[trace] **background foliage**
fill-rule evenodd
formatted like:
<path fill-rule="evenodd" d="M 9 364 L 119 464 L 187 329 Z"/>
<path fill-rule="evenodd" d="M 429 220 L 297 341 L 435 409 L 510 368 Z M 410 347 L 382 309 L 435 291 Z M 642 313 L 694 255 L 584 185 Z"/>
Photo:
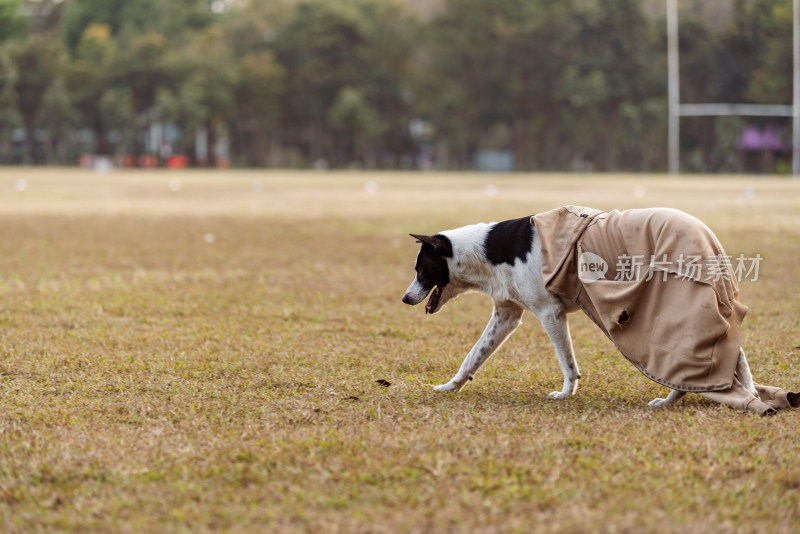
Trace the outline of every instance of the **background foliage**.
<path fill-rule="evenodd" d="M 232 164 L 250 166 L 366 166 L 374 169 L 418 166 L 421 154 L 434 154 L 438 167 L 463 168 L 471 166 L 479 150 L 513 151 L 517 170 L 659 170 L 666 167 L 666 40 L 663 16 L 646 15 L 641 0 L 447 0 L 425 17 L 398 0 L 322 0 L 245 2 L 230 0 L 0 0 L 0 163 L 74 163 L 81 152 L 141 155 L 158 149 L 145 145 L 145 134 L 153 125 L 169 123 L 177 134 L 172 151 L 194 156 L 197 131 L 206 132 L 210 147 L 220 138 L 228 139 Z M 697 2 L 682 1 L 680 47 L 683 102 L 791 103 L 791 2 L 787 0 L 737 0 L 723 22 L 696 15 Z M 753 164 L 735 154 L 736 137 L 748 123 L 741 119 L 690 118 L 682 120 L 683 165 L 690 170 L 717 171 L 739 170 Z M 771 171 L 781 167 L 780 154 L 758 161 L 758 168 Z M 788 128 L 786 119 L 761 119 L 754 124 Z M 424 128 L 412 135 L 409 123 L 422 118 Z"/>

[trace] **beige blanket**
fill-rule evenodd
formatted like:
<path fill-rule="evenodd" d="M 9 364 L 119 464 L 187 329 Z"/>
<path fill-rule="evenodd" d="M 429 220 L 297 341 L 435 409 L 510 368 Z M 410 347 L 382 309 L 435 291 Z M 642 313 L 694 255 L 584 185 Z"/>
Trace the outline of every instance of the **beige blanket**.
<path fill-rule="evenodd" d="M 748 309 L 738 301 L 738 287 L 730 261 L 721 245 L 709 228 L 696 218 L 678 210 L 661 208 L 603 212 L 587 207 L 567 206 L 531 217 L 541 243 L 543 277 L 548 290 L 578 305 L 617 346 L 624 356 L 649 378 L 668 387 L 682 391 L 720 391 L 730 388 L 734 382 L 740 346 L 741 323 Z M 776 400 L 786 393 L 769 387 L 769 394 Z"/>

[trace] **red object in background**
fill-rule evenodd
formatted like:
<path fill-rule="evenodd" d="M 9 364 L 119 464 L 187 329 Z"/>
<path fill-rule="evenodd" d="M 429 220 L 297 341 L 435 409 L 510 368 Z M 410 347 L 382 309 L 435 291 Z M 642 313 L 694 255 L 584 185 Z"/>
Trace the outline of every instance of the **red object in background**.
<path fill-rule="evenodd" d="M 122 158 L 122 166 L 125 168 L 131 168 L 136 167 L 137 159 L 135 155 L 133 155 L 127 154 L 129 155 L 124 155 Z"/>
<path fill-rule="evenodd" d="M 83 154 L 79 156 L 78 161 L 79 166 L 82 168 L 88 169 L 92 167 L 93 157 L 88 154 Z"/>
<path fill-rule="evenodd" d="M 226 157 L 218 157 L 217 160 L 217 168 L 220 169 L 226 169 L 230 168 L 230 160 Z"/>
<path fill-rule="evenodd" d="M 188 167 L 189 162 L 187 156 L 183 155 L 172 155 L 167 158 L 166 163 L 167 168 L 174 169 L 182 169 Z"/>
<path fill-rule="evenodd" d="M 158 166 L 158 160 L 157 156 L 144 154 L 144 155 L 139 156 L 138 161 L 139 167 L 144 168 L 154 168 Z"/>

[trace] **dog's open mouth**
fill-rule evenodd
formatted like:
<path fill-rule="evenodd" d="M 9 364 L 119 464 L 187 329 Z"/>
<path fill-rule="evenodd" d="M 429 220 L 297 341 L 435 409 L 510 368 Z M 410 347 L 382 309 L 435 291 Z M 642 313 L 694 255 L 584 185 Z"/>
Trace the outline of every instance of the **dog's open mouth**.
<path fill-rule="evenodd" d="M 426 314 L 434 312 L 438 307 L 441 294 L 441 289 L 437 286 L 435 286 L 425 307 Z"/>

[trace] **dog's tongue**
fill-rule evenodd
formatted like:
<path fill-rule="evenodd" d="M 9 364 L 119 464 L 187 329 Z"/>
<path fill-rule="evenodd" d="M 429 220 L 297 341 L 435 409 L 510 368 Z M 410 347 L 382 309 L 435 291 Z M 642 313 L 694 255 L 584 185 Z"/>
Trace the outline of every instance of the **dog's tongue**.
<path fill-rule="evenodd" d="M 425 307 L 425 314 L 429 314 L 431 310 L 435 309 L 438 304 L 439 298 L 439 288 L 437 285 L 432 291 L 428 301 Z"/>

